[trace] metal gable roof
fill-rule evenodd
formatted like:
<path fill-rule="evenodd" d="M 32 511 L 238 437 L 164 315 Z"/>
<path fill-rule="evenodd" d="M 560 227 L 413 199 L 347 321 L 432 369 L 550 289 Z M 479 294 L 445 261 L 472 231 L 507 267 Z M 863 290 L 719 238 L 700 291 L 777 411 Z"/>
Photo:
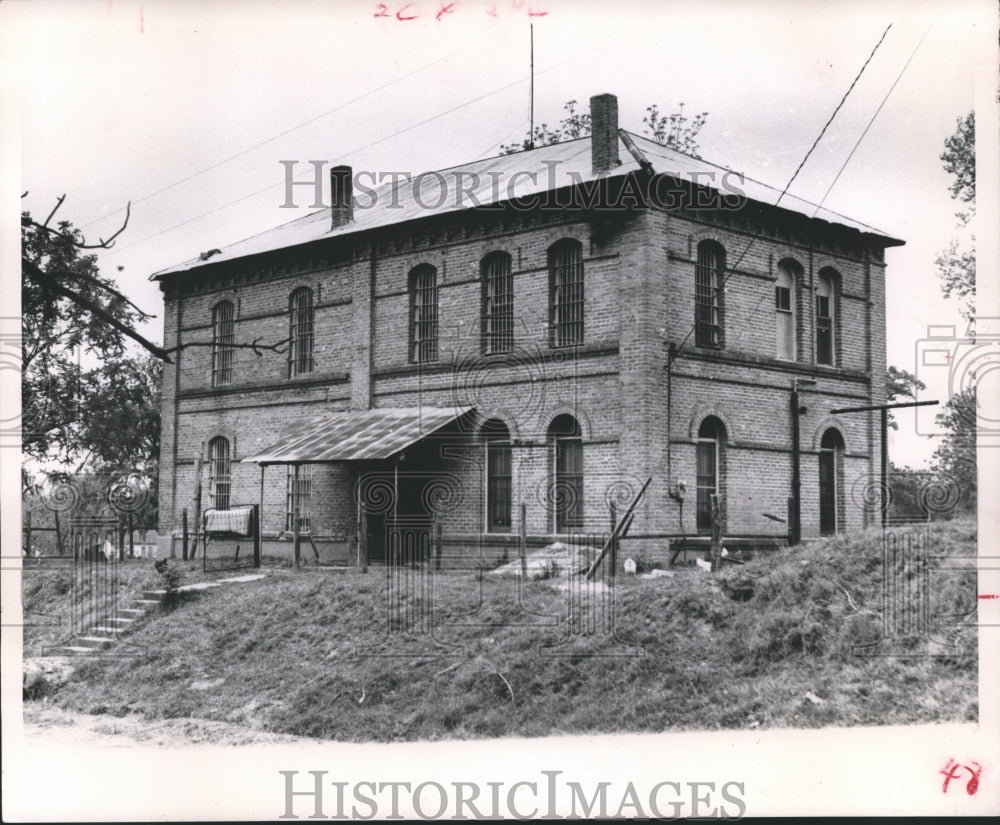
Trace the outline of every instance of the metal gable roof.
<path fill-rule="evenodd" d="M 273 464 L 315 463 L 388 458 L 473 410 L 472 406 L 447 408 L 419 407 L 415 408 L 386 408 L 330 413 L 308 423 L 297 426 L 276 443 L 259 453 L 241 460 L 242 463 Z"/>
<path fill-rule="evenodd" d="M 324 208 L 224 248 L 206 260 L 199 256 L 152 274 L 154 280 L 207 265 L 395 225 L 417 219 L 502 203 L 606 177 L 620 177 L 646 168 L 658 173 L 698 183 L 720 191 L 720 174 L 734 171 L 687 155 L 643 137 L 619 129 L 619 155 L 622 164 L 603 176 L 593 174 L 589 136 L 512 154 L 493 157 L 374 186 L 355 187 L 353 220 L 333 229 L 330 208 Z M 738 184 L 749 199 L 885 238 L 894 244 L 902 243 L 875 228 L 786 193 L 777 203 L 781 190 L 745 176 Z"/>

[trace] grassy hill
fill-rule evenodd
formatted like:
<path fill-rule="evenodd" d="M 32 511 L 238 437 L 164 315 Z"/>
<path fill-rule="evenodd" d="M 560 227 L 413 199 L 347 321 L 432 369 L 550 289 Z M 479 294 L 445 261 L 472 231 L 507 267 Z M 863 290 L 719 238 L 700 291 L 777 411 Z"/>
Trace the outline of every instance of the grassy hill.
<path fill-rule="evenodd" d="M 232 722 L 263 731 L 356 741 L 537 736 L 563 733 L 869 725 L 977 719 L 975 523 L 955 521 L 895 531 L 905 536 L 929 529 L 926 573 L 902 566 L 888 600 L 902 630 L 928 608 L 934 632 L 898 633 L 884 640 L 883 544 L 880 534 L 819 540 L 710 575 L 689 567 L 659 578 L 620 577 L 613 592 L 566 591 L 564 577 L 526 583 L 470 570 L 440 572 L 431 581 L 408 572 L 393 584 L 379 567 L 370 572 L 272 569 L 264 580 L 195 593 L 170 610 L 152 615 L 129 637 L 135 656 L 82 661 L 73 678 L 49 698 L 64 709 L 116 716 L 139 714 L 152 719 L 191 717 Z M 27 608 L 51 614 L 58 587 L 51 584 L 24 590 Z M 917 597 L 921 581 L 929 582 L 925 598 Z"/>

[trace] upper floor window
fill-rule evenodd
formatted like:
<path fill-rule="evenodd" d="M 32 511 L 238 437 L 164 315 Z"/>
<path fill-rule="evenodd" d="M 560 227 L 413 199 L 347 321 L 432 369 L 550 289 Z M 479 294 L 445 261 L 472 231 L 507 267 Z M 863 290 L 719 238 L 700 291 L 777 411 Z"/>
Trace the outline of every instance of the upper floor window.
<path fill-rule="evenodd" d="M 436 270 L 433 266 L 422 264 L 411 270 L 409 278 L 410 306 L 410 361 L 418 363 L 437 361 L 438 356 L 438 295 Z"/>
<path fill-rule="evenodd" d="M 484 354 L 491 354 L 509 352 L 513 349 L 513 284 L 511 256 L 503 252 L 493 252 L 481 260 L 482 302 L 482 350 Z"/>
<path fill-rule="evenodd" d="M 212 318 L 212 386 L 223 386 L 232 383 L 234 354 L 235 350 L 234 307 L 231 301 L 221 301 L 213 307 Z"/>
<path fill-rule="evenodd" d="M 550 347 L 561 347 L 582 344 L 584 340 L 584 274 L 582 246 L 578 241 L 567 239 L 553 244 L 548 251 L 548 262 L 550 277 Z"/>
<path fill-rule="evenodd" d="M 795 262 L 786 260 L 778 264 L 775 290 L 776 358 L 787 360 L 797 360 L 796 334 L 797 284 L 801 270 Z"/>
<path fill-rule="evenodd" d="M 836 363 L 836 298 L 834 280 L 829 270 L 822 270 L 817 281 L 816 306 L 816 355 L 817 363 L 834 366 Z"/>
<path fill-rule="evenodd" d="M 307 287 L 300 287 L 292 292 L 289 302 L 289 360 L 288 375 L 292 377 L 313 371 L 314 315 L 312 290 Z"/>
<path fill-rule="evenodd" d="M 697 346 L 702 347 L 721 348 L 723 344 L 722 311 L 722 291 L 725 269 L 725 253 L 721 245 L 713 241 L 704 241 L 698 244 L 695 277 L 695 337 Z"/>
<path fill-rule="evenodd" d="M 209 493 L 212 508 L 219 509 L 228 509 L 230 505 L 231 481 L 230 448 L 229 441 L 224 437 L 218 436 L 209 441 L 209 462 L 210 466 Z"/>

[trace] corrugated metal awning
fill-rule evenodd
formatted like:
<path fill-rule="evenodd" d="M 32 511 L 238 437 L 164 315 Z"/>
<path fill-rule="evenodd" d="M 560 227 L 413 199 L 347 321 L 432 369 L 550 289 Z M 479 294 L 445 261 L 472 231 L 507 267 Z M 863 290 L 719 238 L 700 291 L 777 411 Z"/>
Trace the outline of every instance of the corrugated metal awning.
<path fill-rule="evenodd" d="M 309 423 L 294 428 L 281 440 L 259 453 L 241 460 L 245 463 L 277 464 L 315 463 L 387 458 L 475 409 L 471 407 L 420 407 L 416 408 L 388 408 L 330 413 Z"/>

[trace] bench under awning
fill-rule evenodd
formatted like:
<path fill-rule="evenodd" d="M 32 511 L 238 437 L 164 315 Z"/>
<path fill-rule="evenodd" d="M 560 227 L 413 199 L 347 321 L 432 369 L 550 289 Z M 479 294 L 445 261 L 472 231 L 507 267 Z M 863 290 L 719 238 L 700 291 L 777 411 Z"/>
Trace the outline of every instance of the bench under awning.
<path fill-rule="evenodd" d="M 291 464 L 386 459 L 474 410 L 474 407 L 418 407 L 414 408 L 386 408 L 328 413 L 311 422 L 293 427 L 281 440 L 255 455 L 242 459 L 242 463 L 273 464 Z"/>

